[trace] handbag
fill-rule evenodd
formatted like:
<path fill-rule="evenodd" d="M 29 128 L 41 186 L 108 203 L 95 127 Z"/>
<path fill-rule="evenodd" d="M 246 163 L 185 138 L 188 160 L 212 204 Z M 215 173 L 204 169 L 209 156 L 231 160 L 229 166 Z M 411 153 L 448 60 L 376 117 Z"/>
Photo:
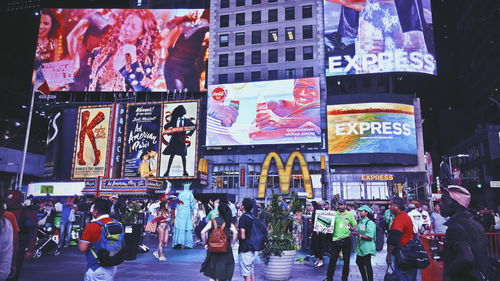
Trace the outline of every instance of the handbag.
<path fill-rule="evenodd" d="M 389 264 L 387 267 L 386 272 L 384 277 L 384 281 L 398 281 L 398 279 L 393 267 L 392 264 Z"/>
<path fill-rule="evenodd" d="M 410 269 L 414 268 L 423 269 L 427 267 L 430 263 L 430 259 L 421 242 L 418 238 L 414 237 L 406 246 L 397 246 L 394 251 L 394 255 L 397 266 L 402 269 Z"/>

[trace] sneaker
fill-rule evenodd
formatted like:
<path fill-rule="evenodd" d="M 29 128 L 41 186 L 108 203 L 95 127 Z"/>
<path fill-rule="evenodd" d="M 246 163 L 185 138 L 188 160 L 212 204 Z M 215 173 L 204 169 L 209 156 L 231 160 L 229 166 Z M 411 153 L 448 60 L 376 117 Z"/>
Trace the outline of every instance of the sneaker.
<path fill-rule="evenodd" d="M 321 261 L 317 263 L 316 266 L 317 267 L 322 267 L 324 265 L 323 261 Z"/>
<path fill-rule="evenodd" d="M 164 256 L 162 256 L 158 258 L 160 259 L 158 260 L 162 261 L 166 261 L 168 259 Z"/>
<path fill-rule="evenodd" d="M 154 258 L 160 259 L 160 257 L 157 251 L 153 252 L 153 255 L 156 257 Z"/>

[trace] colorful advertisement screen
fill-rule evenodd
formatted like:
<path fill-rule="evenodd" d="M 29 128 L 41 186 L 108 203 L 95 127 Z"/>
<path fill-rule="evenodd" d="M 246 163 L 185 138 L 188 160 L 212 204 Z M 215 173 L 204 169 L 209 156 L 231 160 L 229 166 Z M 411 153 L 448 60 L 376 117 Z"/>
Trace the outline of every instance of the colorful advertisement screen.
<path fill-rule="evenodd" d="M 36 53 L 36 59 L 42 63 L 43 73 L 51 91 L 86 91 L 95 92 L 126 91 L 143 92 L 175 90 L 196 92 L 205 90 L 206 64 L 209 36 L 209 10 L 197 9 L 175 9 L 167 10 L 145 9 L 42 9 Z"/>
<path fill-rule="evenodd" d="M 373 154 L 381 157 L 375 162 L 392 162 L 394 159 L 387 155 L 391 154 L 398 155 L 410 155 L 409 159 L 416 160 L 417 148 L 414 106 L 408 104 L 381 102 L 368 102 L 366 103 L 359 103 L 328 105 L 327 110 L 328 134 L 328 153 L 335 155 L 352 155 Z"/>
<path fill-rule="evenodd" d="M 79 107 L 76 135 L 75 146 L 73 157 L 72 179 L 95 178 L 99 176 L 105 176 L 106 170 L 106 161 L 108 149 L 109 131 L 110 126 L 111 107 Z"/>
<path fill-rule="evenodd" d="M 369 0 L 344 1 L 340 0 L 324 0 L 325 50 L 326 76 L 395 72 L 416 72 L 437 75 L 433 36 L 432 17 L 430 0 L 416 0 L 412 1 L 402 0 L 387 1 Z"/>
<path fill-rule="evenodd" d="M 254 145 L 275 144 L 312 143 L 321 142 L 320 113 L 320 95 L 319 78 L 301 78 L 294 79 L 258 82 L 229 84 L 209 86 L 208 97 L 207 128 L 206 146 L 212 146 Z"/>

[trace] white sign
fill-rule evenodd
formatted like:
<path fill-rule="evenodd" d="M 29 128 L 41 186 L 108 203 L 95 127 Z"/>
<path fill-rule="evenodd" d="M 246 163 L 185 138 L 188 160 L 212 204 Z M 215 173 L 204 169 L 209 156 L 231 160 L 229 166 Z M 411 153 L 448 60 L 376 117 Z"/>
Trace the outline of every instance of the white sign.
<path fill-rule="evenodd" d="M 333 233 L 334 229 L 334 225 L 336 213 L 335 211 L 321 210 L 316 210 L 316 214 L 315 218 L 313 231 L 315 231 L 325 233 Z"/>
<path fill-rule="evenodd" d="M 500 188 L 500 181 L 490 181 L 490 187 L 495 188 Z"/>

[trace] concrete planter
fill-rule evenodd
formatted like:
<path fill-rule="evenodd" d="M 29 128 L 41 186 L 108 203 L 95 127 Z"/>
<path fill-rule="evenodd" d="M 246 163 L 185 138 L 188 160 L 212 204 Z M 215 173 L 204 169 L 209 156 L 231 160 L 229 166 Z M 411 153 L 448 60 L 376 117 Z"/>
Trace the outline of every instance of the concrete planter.
<path fill-rule="evenodd" d="M 283 251 L 281 256 L 277 256 L 271 255 L 269 262 L 264 268 L 264 276 L 266 280 L 278 281 L 279 280 L 288 280 L 290 277 L 293 265 L 295 260 L 296 254 L 296 250 L 290 250 L 288 251 Z"/>

